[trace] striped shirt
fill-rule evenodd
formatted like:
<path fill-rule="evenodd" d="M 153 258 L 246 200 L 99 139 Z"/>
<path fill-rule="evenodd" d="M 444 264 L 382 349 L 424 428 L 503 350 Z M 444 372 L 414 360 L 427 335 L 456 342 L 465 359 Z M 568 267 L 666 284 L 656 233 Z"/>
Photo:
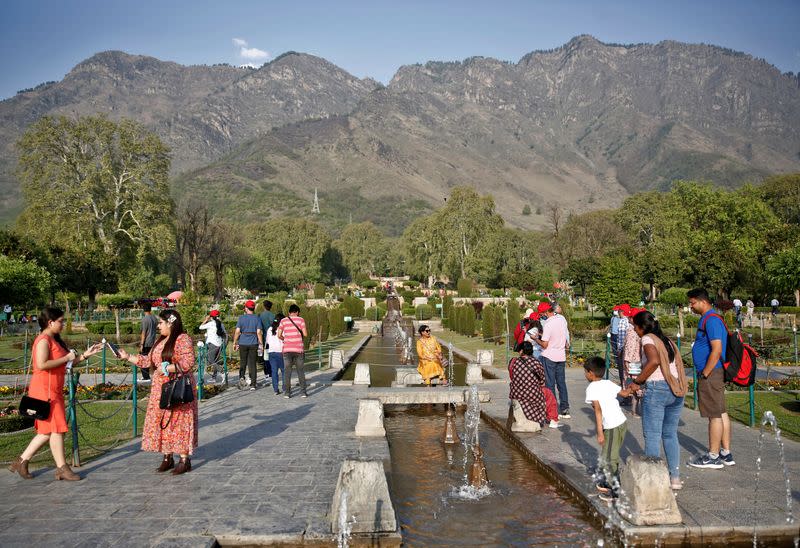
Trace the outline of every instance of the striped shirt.
<path fill-rule="evenodd" d="M 284 338 L 282 353 L 295 352 L 300 353 L 304 352 L 302 333 L 301 331 L 306 327 L 305 322 L 300 316 L 294 316 L 290 318 L 288 317 L 282 319 L 279 325 L 279 330 L 281 330 Z"/>

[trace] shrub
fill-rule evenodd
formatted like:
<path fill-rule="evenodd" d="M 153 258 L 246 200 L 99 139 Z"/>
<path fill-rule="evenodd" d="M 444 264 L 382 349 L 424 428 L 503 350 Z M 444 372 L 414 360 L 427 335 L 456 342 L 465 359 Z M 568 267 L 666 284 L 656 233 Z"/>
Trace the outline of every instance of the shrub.
<path fill-rule="evenodd" d="M 344 308 L 339 307 L 339 308 L 330 309 L 328 312 L 328 324 L 329 326 L 328 333 L 330 337 L 334 337 L 344 332 L 346 328 L 346 325 L 344 319 L 345 315 L 348 315 Z"/>
<path fill-rule="evenodd" d="M 429 305 L 425 304 L 421 304 L 416 307 L 415 316 L 418 320 L 430 320 L 433 316 L 433 308 Z"/>
<path fill-rule="evenodd" d="M 462 278 L 457 281 L 457 292 L 459 297 L 469 297 L 472 295 L 473 285 L 472 279 Z"/>
<path fill-rule="evenodd" d="M 364 317 L 365 313 L 365 309 L 364 302 L 360 298 L 350 295 L 346 295 L 343 300 L 343 304 L 342 305 L 346 311 L 348 315 L 354 318 L 360 318 Z"/>
<path fill-rule="evenodd" d="M 366 280 L 361 283 L 362 287 L 366 289 L 370 289 L 378 287 L 378 282 L 375 280 Z"/>
<path fill-rule="evenodd" d="M 412 288 L 412 289 L 417 288 L 420 286 L 420 282 L 415 280 L 407 280 L 409 281 L 404 281 L 403 284 L 405 287 Z"/>
<path fill-rule="evenodd" d="M 448 295 L 444 297 L 443 302 L 442 312 L 443 316 L 443 325 L 447 327 L 451 327 L 450 321 L 450 317 L 452 313 L 453 309 L 453 300 L 451 296 Z"/>
<path fill-rule="evenodd" d="M 326 290 L 325 284 L 319 282 L 314 285 L 313 289 L 313 293 L 315 298 L 320 299 L 325 298 Z"/>

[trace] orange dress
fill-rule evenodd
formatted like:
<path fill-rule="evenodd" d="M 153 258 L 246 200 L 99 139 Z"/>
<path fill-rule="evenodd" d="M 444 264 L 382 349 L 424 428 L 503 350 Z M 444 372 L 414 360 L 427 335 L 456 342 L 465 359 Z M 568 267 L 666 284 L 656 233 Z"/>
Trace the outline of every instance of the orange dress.
<path fill-rule="evenodd" d="M 63 389 L 65 381 L 66 365 L 47 370 L 41 370 L 36 360 L 36 348 L 39 342 L 43 339 L 47 340 L 49 348 L 48 353 L 48 361 L 61 358 L 67 355 L 68 351 L 59 345 L 56 341 L 46 334 L 40 334 L 34 341 L 32 346 L 33 350 L 32 367 L 33 371 L 29 387 L 29 396 L 36 399 L 50 401 L 51 408 L 48 420 L 35 420 L 35 429 L 38 434 L 64 433 L 68 431 L 65 409 L 65 403 Z"/>
<path fill-rule="evenodd" d="M 164 339 L 155 345 L 149 355 L 140 355 L 138 366 L 144 368 L 152 366 L 156 368 L 152 375 L 151 391 L 148 403 L 142 439 L 142 450 L 151 452 L 187 454 L 191 455 L 198 444 L 198 414 L 196 380 L 192 371 L 195 364 L 194 350 L 191 338 L 185 333 L 178 336 L 174 346 L 172 363 L 177 365 L 185 373 L 189 375 L 195 396 L 192 402 L 178 405 L 169 410 L 162 410 L 159 406 L 162 385 L 170 378 L 163 375 L 160 366 L 162 362 L 161 355 L 166 339 Z M 168 424 L 165 428 L 161 429 L 162 424 Z"/>

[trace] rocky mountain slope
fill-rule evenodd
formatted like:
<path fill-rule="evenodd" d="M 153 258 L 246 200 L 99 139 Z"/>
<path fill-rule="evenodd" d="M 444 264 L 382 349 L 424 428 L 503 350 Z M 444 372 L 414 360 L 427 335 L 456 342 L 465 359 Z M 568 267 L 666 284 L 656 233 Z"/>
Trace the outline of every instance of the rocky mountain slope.
<path fill-rule="evenodd" d="M 131 116 L 153 127 L 174 149 L 174 194 L 206 200 L 221 213 L 245 221 L 283 213 L 309 215 L 314 188 L 319 189 L 323 222 L 334 227 L 370 218 L 390 233 L 398 233 L 413 217 L 441 204 L 452 186 L 467 184 L 494 195 L 500 212 L 513 226 L 543 226 L 547 205 L 557 203 L 567 210 L 580 211 L 618 205 L 632 191 L 667 188 L 674 178 L 703 179 L 731 187 L 774 173 L 800 171 L 800 91 L 798 79 L 746 54 L 712 46 L 667 42 L 624 46 L 602 43 L 589 36 L 579 36 L 558 49 L 530 53 L 515 63 L 474 57 L 461 62 L 432 62 L 400 68 L 388 87 L 355 78 L 320 58 L 298 54 L 285 55 L 257 71 L 227 67 L 187 67 L 114 52 L 99 55 L 79 65 L 63 81 L 0 103 L 0 134 L 6 147 L 0 154 L 0 185 L 13 190 L 10 168 L 13 158 L 7 137 L 18 133 L 43 112 L 109 112 L 109 116 Z M 531 205 L 532 216 L 521 215 L 524 205 Z"/>

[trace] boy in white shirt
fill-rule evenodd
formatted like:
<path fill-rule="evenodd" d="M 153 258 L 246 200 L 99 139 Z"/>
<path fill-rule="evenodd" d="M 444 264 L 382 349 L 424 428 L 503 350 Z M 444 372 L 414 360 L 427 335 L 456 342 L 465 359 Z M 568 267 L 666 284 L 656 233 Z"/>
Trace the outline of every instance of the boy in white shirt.
<path fill-rule="evenodd" d="M 620 407 L 617 397 L 622 390 L 620 386 L 604 378 L 606 370 L 605 362 L 602 358 L 595 356 L 584 362 L 585 376 L 589 383 L 586 392 L 585 400 L 592 405 L 595 413 L 597 432 L 597 440 L 601 447 L 599 462 L 599 467 L 602 472 L 597 488 L 601 493 L 600 498 L 607 501 L 616 498 L 617 494 L 620 451 L 627 429 L 626 418 Z"/>

